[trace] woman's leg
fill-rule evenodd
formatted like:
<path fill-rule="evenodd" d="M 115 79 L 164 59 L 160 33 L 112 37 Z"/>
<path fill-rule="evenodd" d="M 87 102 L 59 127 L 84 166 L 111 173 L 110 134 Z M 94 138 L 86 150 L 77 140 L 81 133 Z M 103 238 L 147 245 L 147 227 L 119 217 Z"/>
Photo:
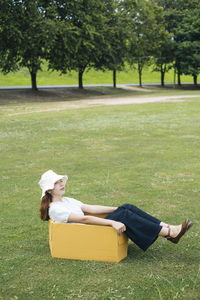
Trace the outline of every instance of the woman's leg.
<path fill-rule="evenodd" d="M 155 223 L 159 223 L 162 226 L 166 226 L 167 228 L 168 224 L 163 222 L 147 213 L 135 206 L 131 204 L 125 204 L 121 206 L 125 208 L 126 208 L 139 215 L 146 218 L 147 219 Z"/>
<path fill-rule="evenodd" d="M 154 217 L 147 213 L 135 206 L 131 204 L 123 204 L 121 207 L 129 210 L 145 219 L 155 223 L 158 224 L 162 223 L 161 222 L 160 220 Z"/>
<path fill-rule="evenodd" d="M 162 236 L 165 237 L 173 243 L 177 243 L 182 235 L 192 226 L 192 222 L 187 219 L 180 225 L 176 226 L 170 225 L 160 225 L 163 223 L 157 219 L 136 208 L 129 209 L 124 206 L 121 206 L 116 210 L 105 218 L 125 223 L 126 227 L 126 233 L 129 238 L 137 245 L 143 250 L 146 251 L 150 245 L 154 243 L 158 236 Z M 139 212 L 139 214 L 135 213 L 134 211 Z M 146 219 L 146 214 L 148 216 Z M 153 223 L 151 218 L 153 218 Z"/>
<path fill-rule="evenodd" d="M 170 225 L 166 223 L 163 222 L 147 213 L 135 206 L 131 204 L 125 204 L 120 207 L 122 207 L 128 209 L 134 213 L 150 221 L 160 225 L 162 228 L 160 232 L 159 231 L 159 236 L 163 236 L 164 237 L 168 235 L 169 229 L 169 225 L 170 227 L 170 236 L 175 237 L 179 233 L 181 229 L 181 225 L 173 226 L 175 225 Z"/>
<path fill-rule="evenodd" d="M 163 226 L 161 225 L 162 228 L 159 234 L 159 236 L 165 237 L 167 236 L 176 237 L 179 233 L 181 230 L 182 225 L 180 224 L 181 225 L 173 226 L 175 225 L 171 225 Z M 170 228 L 170 232 L 169 234 L 169 230 Z"/>
<path fill-rule="evenodd" d="M 147 218 L 145 218 L 136 213 L 131 210 L 126 208 L 127 207 L 120 206 L 119 208 L 105 218 L 125 223 L 126 227 L 126 233 L 129 238 L 137 245 L 143 250 L 146 251 L 151 244 L 156 240 L 162 228 L 162 226 L 160 226 L 160 222 L 158 219 L 157 223 L 152 221 Z"/>

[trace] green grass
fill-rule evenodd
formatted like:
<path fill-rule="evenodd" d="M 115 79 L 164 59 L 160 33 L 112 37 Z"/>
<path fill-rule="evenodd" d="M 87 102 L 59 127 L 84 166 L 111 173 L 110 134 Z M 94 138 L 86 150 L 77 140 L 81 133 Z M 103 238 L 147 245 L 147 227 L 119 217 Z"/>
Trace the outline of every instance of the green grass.
<path fill-rule="evenodd" d="M 65 75 L 60 75 L 60 73 L 55 71 L 53 72 L 48 72 L 46 63 L 43 65 L 43 71 L 39 71 L 37 77 L 37 81 L 38 85 L 78 85 L 78 74 L 74 71 Z M 23 86 L 30 85 L 30 77 L 28 69 L 24 68 L 15 73 L 9 73 L 8 75 L 4 75 L 0 72 L 0 86 Z M 112 84 L 112 72 L 108 71 L 104 72 L 92 69 L 85 72 L 83 79 L 84 84 Z M 117 72 L 117 84 L 129 83 L 133 83 L 137 84 L 139 81 L 138 77 L 138 73 L 136 69 L 131 69 L 127 67 L 125 71 Z M 142 78 L 143 83 L 160 83 L 160 72 L 152 72 L 153 67 L 149 67 L 144 69 L 143 73 Z M 166 75 L 165 82 L 168 83 L 174 83 L 174 71 L 170 70 Z M 181 78 L 182 83 L 193 83 L 193 77 L 184 75 Z"/>
<path fill-rule="evenodd" d="M 1 167 L 1 190 L 0 215 L 1 234 L 0 241 L 1 248 L 0 267 L 0 300 L 41 300 L 64 299 L 75 300 L 79 299 L 88 300 L 137 299 L 144 300 L 198 299 L 200 294 L 199 233 L 199 209 L 200 176 L 199 169 L 200 145 L 199 129 L 200 97 L 182 102 L 157 103 L 109 106 L 89 106 L 78 109 L 68 108 L 60 111 L 34 112 L 35 109 L 52 108 L 59 108 L 64 98 L 53 97 L 48 101 L 42 97 L 37 96 L 37 102 L 33 104 L 34 94 L 31 94 L 31 99 L 17 99 L 12 94 L 8 106 L 4 100 L 1 108 L 0 131 Z M 40 204 L 41 191 L 37 183 L 42 173 L 50 168 L 61 174 L 68 174 L 67 195 L 89 204 L 118 205 L 129 202 L 134 204 L 167 222 L 174 224 L 182 222 L 185 217 L 189 217 L 195 224 L 176 246 L 160 237 L 145 253 L 132 243 L 129 244 L 128 257 L 119 263 L 111 263 L 54 259 L 50 257 L 48 242 L 48 223 L 40 221 L 38 211 Z M 23 113 L 13 116 L 13 112 Z M 173 91 L 177 94 L 183 92 Z M 12 97 L 15 101 L 12 105 Z"/>

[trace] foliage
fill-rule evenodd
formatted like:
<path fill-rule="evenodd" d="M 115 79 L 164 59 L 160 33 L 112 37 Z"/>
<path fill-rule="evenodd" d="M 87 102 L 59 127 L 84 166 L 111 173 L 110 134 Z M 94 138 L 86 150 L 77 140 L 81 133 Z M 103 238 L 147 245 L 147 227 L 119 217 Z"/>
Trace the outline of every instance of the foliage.
<path fill-rule="evenodd" d="M 45 18 L 39 8 L 38 1 L 32 0 L 25 0 L 21 1 L 17 0 L 18 1 L 10 1 L 8 6 L 6 3 L 7 15 L 4 16 L 4 11 L 1 11 L 2 25 L 1 40 L 6 45 L 0 48 L 3 54 L 2 63 L 3 70 L 11 71 L 10 63 L 8 63 L 8 59 L 11 58 L 11 62 L 17 62 L 12 66 L 17 67 L 27 67 L 31 75 L 32 83 L 32 89 L 37 90 L 36 77 L 38 70 L 41 70 L 42 61 L 47 55 L 49 47 L 51 44 L 56 33 L 56 27 L 54 21 Z M 4 1 L 0 3 L 4 6 Z M 11 36 L 8 32 L 12 32 Z M 12 23 L 10 20 L 11 16 Z"/>
<path fill-rule="evenodd" d="M 32 88 L 37 90 L 36 76 L 41 69 L 43 61 L 48 60 L 49 70 L 55 70 L 63 74 L 73 71 L 78 72 L 79 88 L 83 88 L 83 73 L 91 68 L 98 70 L 113 70 L 114 86 L 116 85 L 116 71 L 121 71 L 128 62 L 132 68 L 136 63 L 138 68 L 140 85 L 142 85 L 142 74 L 144 67 L 154 64 L 161 73 L 161 84 L 164 85 L 164 75 L 174 65 L 178 72 L 180 84 L 180 74 L 189 74 L 193 76 L 196 84 L 199 71 L 199 35 L 198 31 L 199 25 L 198 17 L 200 9 L 198 0 L 165 0 L 153 0 L 149 1 L 139 0 L 66 0 L 0 0 L 0 69 L 4 74 L 18 70 L 22 67 L 27 67 L 30 73 L 32 82 Z"/>
<path fill-rule="evenodd" d="M 57 12 L 57 17 L 60 21 L 60 30 L 48 56 L 49 64 L 50 69 L 62 71 L 60 73 L 65 73 L 70 70 L 75 70 L 79 72 L 79 87 L 83 88 L 82 78 L 83 74 L 86 69 L 98 64 L 99 59 L 101 55 L 101 47 L 104 47 L 104 38 L 103 31 L 105 20 L 103 12 L 104 8 L 104 2 L 97 0 L 66 1 L 59 0 L 54 2 Z"/>
<path fill-rule="evenodd" d="M 186 15 L 183 18 L 181 23 L 177 27 L 176 33 L 176 37 L 178 44 L 176 52 L 177 57 L 180 62 L 180 68 L 182 73 L 192 75 L 196 78 L 200 72 L 200 21 L 199 17 L 200 13 L 200 4 L 199 7 L 188 11 Z M 184 57 L 184 60 L 181 58 Z"/>
<path fill-rule="evenodd" d="M 199 73 L 199 57 L 200 53 L 199 46 L 199 34 L 197 33 L 199 30 L 199 23 L 198 18 L 200 11 L 200 6 L 198 0 L 182 0 L 172 1 L 174 0 L 160 1 L 159 0 L 154 2 L 156 2 L 164 8 L 165 15 L 166 27 L 169 32 L 173 34 L 173 40 L 174 44 L 172 54 L 173 52 L 173 58 L 175 62 L 175 67 L 177 70 L 179 78 L 179 85 L 180 83 L 180 74 L 190 74 L 196 77 Z"/>
<path fill-rule="evenodd" d="M 127 55 L 127 41 L 129 37 L 129 28 L 127 11 L 124 9 L 124 5 L 123 1 L 105 1 L 104 11 L 105 21 L 103 28 L 104 45 L 98 45 L 101 50 L 99 59 L 95 65 L 95 69 L 109 70 L 113 70 L 113 86 L 116 87 L 116 71 L 120 71 L 124 68 L 125 62 Z"/>
<path fill-rule="evenodd" d="M 128 41 L 129 45 L 128 60 L 130 64 L 137 63 L 138 67 L 140 87 L 142 84 L 142 72 L 145 65 L 149 65 L 151 56 L 157 56 L 161 55 L 161 49 L 163 44 L 169 37 L 169 36 L 165 29 L 164 22 L 164 18 L 162 9 L 154 3 L 147 1 L 137 1 L 131 11 L 132 30 L 134 31 L 131 32 L 134 36 L 133 40 L 132 38 Z"/>
<path fill-rule="evenodd" d="M 165 75 L 173 66 L 174 54 L 173 56 L 174 50 L 174 44 L 171 38 L 171 35 L 166 32 L 165 32 L 164 36 L 160 42 L 159 46 L 158 46 L 156 55 L 154 55 L 154 62 L 155 64 L 154 71 L 159 71 L 161 75 L 161 85 L 164 86 L 165 79 Z"/>
<path fill-rule="evenodd" d="M 18 63 L 20 59 L 19 52 L 22 38 L 22 34 L 19 29 L 16 25 L 16 11 L 19 11 L 19 5 L 15 4 L 15 11 L 13 8 L 13 0 L 0 0 L 0 70 L 5 74 L 6 74 L 12 71 L 16 71 L 19 68 Z M 18 16 L 19 17 L 20 13 Z"/>

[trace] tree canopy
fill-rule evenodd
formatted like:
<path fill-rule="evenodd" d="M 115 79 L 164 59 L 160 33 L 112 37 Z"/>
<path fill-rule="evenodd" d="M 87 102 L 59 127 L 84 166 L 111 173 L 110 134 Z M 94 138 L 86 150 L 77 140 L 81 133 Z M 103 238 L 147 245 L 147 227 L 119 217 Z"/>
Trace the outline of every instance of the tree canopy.
<path fill-rule="evenodd" d="M 173 65 L 179 74 L 179 84 L 181 74 L 187 74 L 193 76 L 195 85 L 197 82 L 197 77 L 200 71 L 200 25 L 199 21 L 200 5 L 198 0 L 103 0 L 0 0 L 0 70 L 4 73 L 15 71 L 22 67 L 27 67 L 30 73 L 32 85 L 32 89 L 37 90 L 36 73 L 42 69 L 43 61 L 47 61 L 49 69 L 65 73 L 74 70 L 78 72 L 79 87 L 83 88 L 83 73 L 90 68 L 94 68 L 98 70 L 112 70 L 114 86 L 116 86 L 116 71 L 122 69 L 127 63 L 132 67 L 138 66 L 139 82 L 142 86 L 142 72 L 145 65 L 155 64 L 155 70 L 159 70 L 161 74 L 161 84 L 164 85 L 164 75 Z"/>

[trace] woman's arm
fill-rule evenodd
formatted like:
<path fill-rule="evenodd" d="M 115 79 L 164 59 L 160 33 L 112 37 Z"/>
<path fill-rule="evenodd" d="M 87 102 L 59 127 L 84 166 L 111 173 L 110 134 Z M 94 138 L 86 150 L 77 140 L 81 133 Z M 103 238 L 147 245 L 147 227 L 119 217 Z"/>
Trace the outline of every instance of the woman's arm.
<path fill-rule="evenodd" d="M 82 216 L 77 214 L 71 213 L 68 218 L 68 222 L 79 223 L 94 225 L 108 226 L 112 226 L 118 233 L 119 234 L 123 233 L 126 229 L 126 227 L 123 223 L 112 220 L 101 218 L 96 217 L 92 216 Z"/>
<path fill-rule="evenodd" d="M 98 205 L 93 205 L 83 204 L 81 208 L 84 213 L 97 214 L 102 214 L 107 213 L 107 214 L 111 213 L 117 209 L 117 207 L 102 206 Z"/>

